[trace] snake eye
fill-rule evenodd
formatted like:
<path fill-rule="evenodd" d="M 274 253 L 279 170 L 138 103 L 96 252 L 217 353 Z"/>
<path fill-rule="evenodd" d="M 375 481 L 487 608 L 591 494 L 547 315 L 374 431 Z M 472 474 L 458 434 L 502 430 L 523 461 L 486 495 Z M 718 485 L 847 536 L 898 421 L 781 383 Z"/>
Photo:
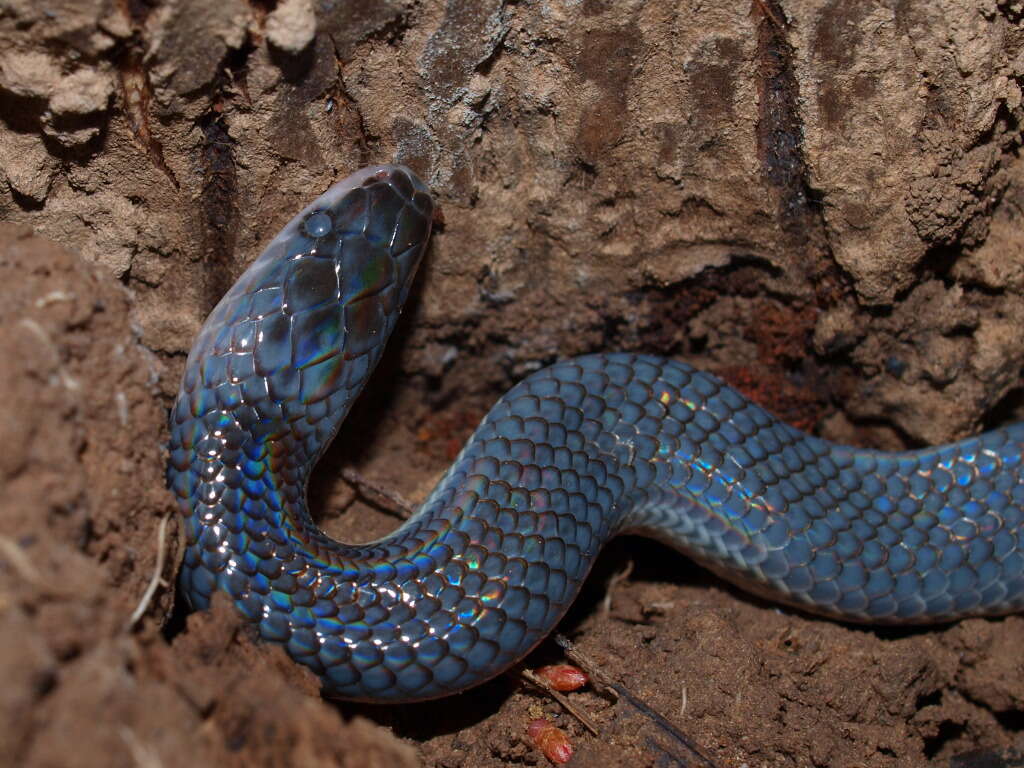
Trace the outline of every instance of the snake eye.
<path fill-rule="evenodd" d="M 310 237 L 319 238 L 328 234 L 333 229 L 333 223 L 329 215 L 323 211 L 315 211 L 306 218 L 303 225 L 305 231 Z"/>

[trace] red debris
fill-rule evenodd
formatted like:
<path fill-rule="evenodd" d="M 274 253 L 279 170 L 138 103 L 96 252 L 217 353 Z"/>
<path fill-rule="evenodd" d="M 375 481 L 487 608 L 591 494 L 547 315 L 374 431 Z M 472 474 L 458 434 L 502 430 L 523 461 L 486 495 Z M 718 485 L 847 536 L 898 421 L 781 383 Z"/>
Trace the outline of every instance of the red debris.
<path fill-rule="evenodd" d="M 554 764 L 564 764 L 572 757 L 573 751 L 567 735 L 550 721 L 543 718 L 533 719 L 528 725 L 526 732 L 536 747 Z"/>
<path fill-rule="evenodd" d="M 573 665 L 565 664 L 556 664 L 542 667 L 536 670 L 536 675 L 544 680 L 555 690 L 562 692 L 574 691 L 588 684 L 589 678 L 586 672 Z"/>

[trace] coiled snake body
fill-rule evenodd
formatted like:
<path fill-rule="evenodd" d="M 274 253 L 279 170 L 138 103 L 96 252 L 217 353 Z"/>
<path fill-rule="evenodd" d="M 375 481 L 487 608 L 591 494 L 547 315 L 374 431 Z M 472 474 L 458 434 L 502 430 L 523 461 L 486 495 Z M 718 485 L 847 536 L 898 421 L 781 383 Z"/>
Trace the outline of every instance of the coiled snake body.
<path fill-rule="evenodd" d="M 831 444 L 785 425 L 720 381 L 681 362 L 634 354 L 596 354 L 555 364 L 520 382 L 495 405 L 417 514 L 390 536 L 355 547 L 328 539 L 311 520 L 304 497 L 310 470 L 333 437 L 378 359 L 400 309 L 429 236 L 433 206 L 424 184 L 404 167 L 366 168 L 334 186 L 291 221 L 218 304 L 195 341 L 172 415 L 168 479 L 184 515 L 187 542 L 181 585 L 194 607 L 206 608 L 215 590 L 224 590 L 265 639 L 283 644 L 290 656 L 321 676 L 326 694 L 352 699 L 406 701 L 452 694 L 490 678 L 518 660 L 548 633 L 572 602 L 602 545 L 615 534 L 636 530 L 667 541 L 738 585 L 814 612 L 856 621 L 923 623 L 970 615 L 1008 613 L 1024 607 L 1024 491 L 1021 479 L 1022 423 L 946 446 L 889 454 Z"/>

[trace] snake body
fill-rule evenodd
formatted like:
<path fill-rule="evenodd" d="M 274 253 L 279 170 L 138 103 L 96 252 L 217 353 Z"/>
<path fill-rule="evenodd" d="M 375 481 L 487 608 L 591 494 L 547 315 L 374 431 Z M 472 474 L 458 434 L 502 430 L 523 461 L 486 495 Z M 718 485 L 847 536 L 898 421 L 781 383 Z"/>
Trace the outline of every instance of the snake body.
<path fill-rule="evenodd" d="M 1021 464 L 1024 423 L 941 447 L 890 454 L 833 444 L 787 426 L 714 377 L 683 363 L 639 354 L 597 354 L 557 363 L 524 379 L 496 403 L 417 514 L 389 536 L 358 547 L 330 540 L 312 521 L 305 503 L 307 479 L 381 355 L 430 234 L 433 204 L 422 181 L 400 166 L 376 166 L 339 182 L 292 220 L 216 306 L 194 343 L 171 419 L 168 480 L 183 513 L 187 541 L 180 586 L 195 608 L 207 607 L 215 590 L 225 591 L 260 634 L 320 676 L 326 694 L 356 700 L 409 701 L 449 695 L 489 679 L 520 659 L 550 631 L 573 600 L 604 542 L 631 530 L 663 539 L 741 587 L 814 612 L 862 622 L 923 623 L 1024 608 L 1024 488 Z"/>

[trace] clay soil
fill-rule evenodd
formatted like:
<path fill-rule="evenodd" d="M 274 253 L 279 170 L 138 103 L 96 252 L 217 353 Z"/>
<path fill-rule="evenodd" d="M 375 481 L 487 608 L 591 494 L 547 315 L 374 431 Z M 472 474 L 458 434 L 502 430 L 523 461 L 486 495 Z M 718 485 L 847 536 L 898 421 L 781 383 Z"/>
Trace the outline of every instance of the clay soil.
<path fill-rule="evenodd" d="M 560 629 L 621 691 L 587 688 L 568 697 L 598 725 L 596 735 L 513 673 L 455 698 L 393 708 L 326 702 L 315 679 L 254 638 L 227 602 L 192 614 L 174 589 L 181 551 L 176 514 L 163 484 L 165 422 L 191 339 L 214 302 L 290 215 L 334 180 L 369 162 L 404 161 L 432 186 L 443 213 L 404 317 L 376 376 L 315 476 L 310 498 L 325 530 L 342 540 L 367 540 L 395 528 L 396 514 L 341 477 L 346 469 L 415 502 L 423 499 L 494 399 L 531 370 L 565 356 L 619 348 L 679 357 L 714 372 L 793 424 L 835 440 L 893 450 L 941 442 L 1024 417 L 1020 373 L 1024 357 L 1024 163 L 1020 158 L 1024 45 L 1021 3 L 995 0 L 755 0 L 747 4 L 667 0 L 386 0 L 347 2 L 286 0 L 0 0 L 0 655 L 0 766 L 493 766 L 550 764 L 525 734 L 529 720 L 547 716 L 570 736 L 576 766 L 706 765 L 689 744 L 717 766 L 1019 765 L 1024 723 L 1024 616 L 967 620 L 951 625 L 900 629 L 852 626 L 803 615 L 740 593 L 659 544 L 628 538 L 611 543 Z M 547 640 L 524 663 L 528 668 L 564 658 L 562 648 Z"/>

